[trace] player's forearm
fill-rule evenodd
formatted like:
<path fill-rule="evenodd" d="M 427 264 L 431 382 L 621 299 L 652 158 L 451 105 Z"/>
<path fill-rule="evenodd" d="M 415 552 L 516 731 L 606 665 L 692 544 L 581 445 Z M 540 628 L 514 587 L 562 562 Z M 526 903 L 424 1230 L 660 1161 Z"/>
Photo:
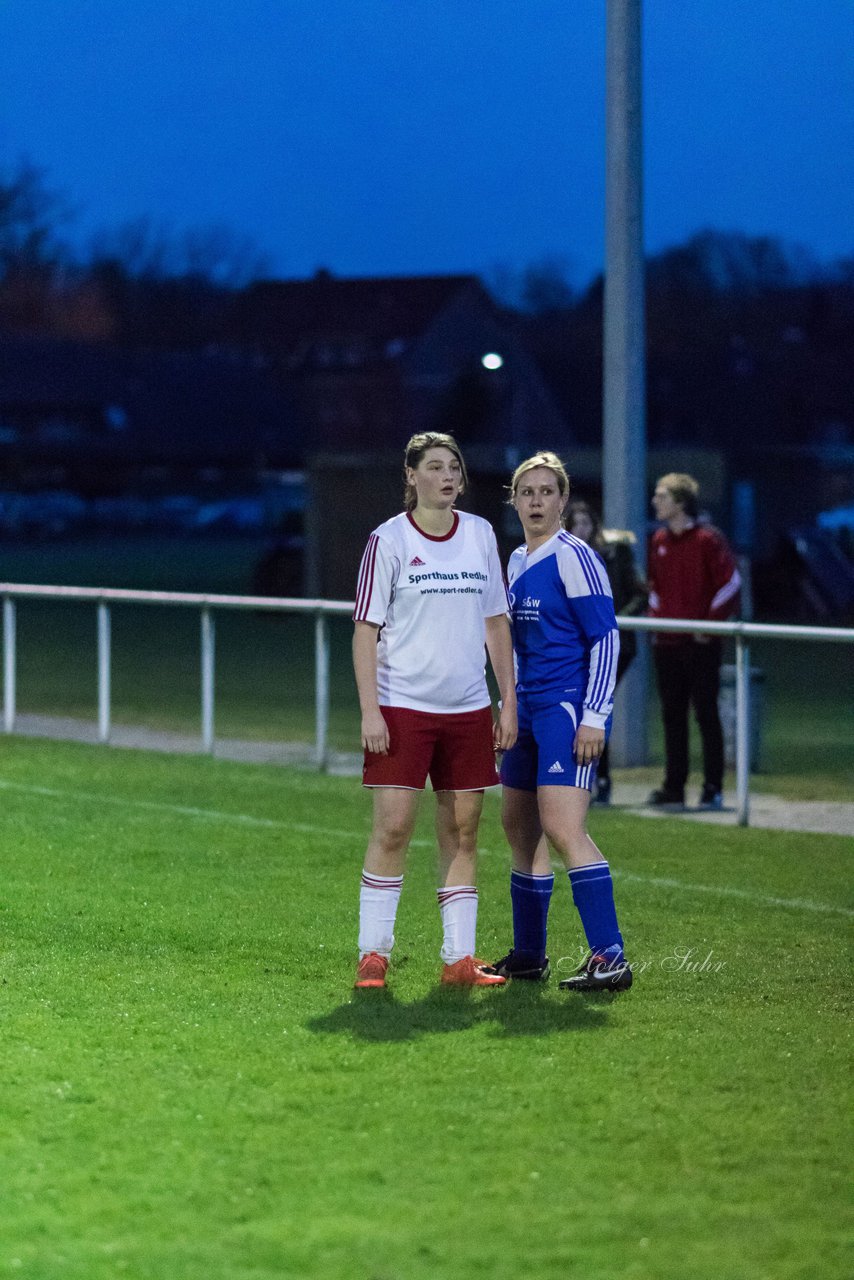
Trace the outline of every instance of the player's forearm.
<path fill-rule="evenodd" d="M 619 633 L 616 627 L 592 646 L 590 658 L 590 673 L 583 705 L 582 724 L 590 727 L 603 728 L 613 708 L 613 696 L 616 683 L 616 672 L 619 654 Z"/>
<path fill-rule="evenodd" d="M 357 622 L 354 627 L 352 650 L 354 672 L 362 715 L 378 709 L 377 665 L 377 627 L 371 624 Z"/>

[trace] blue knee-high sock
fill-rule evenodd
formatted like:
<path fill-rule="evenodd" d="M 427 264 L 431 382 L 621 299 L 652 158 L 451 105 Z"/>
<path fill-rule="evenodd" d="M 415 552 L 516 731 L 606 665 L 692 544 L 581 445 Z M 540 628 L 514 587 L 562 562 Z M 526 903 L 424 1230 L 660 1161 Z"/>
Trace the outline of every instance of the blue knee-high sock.
<path fill-rule="evenodd" d="M 542 964 L 546 954 L 547 921 L 549 906 L 554 884 L 554 875 L 531 875 L 514 870 L 511 874 L 511 894 L 514 940 L 514 950 L 530 955 L 538 964 Z"/>
<path fill-rule="evenodd" d="M 613 893 L 613 883 L 608 863 L 603 861 L 572 869 L 568 873 L 575 905 L 579 913 L 589 948 L 598 953 L 617 947 L 622 956 L 623 939 L 618 926 Z"/>

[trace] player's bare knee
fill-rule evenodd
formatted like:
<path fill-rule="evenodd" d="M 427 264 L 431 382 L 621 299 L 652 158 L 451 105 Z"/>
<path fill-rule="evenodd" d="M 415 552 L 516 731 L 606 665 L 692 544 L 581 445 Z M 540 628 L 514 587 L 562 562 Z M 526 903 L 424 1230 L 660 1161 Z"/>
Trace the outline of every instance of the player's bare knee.
<path fill-rule="evenodd" d="M 381 829 L 374 831 L 373 842 L 379 851 L 387 857 L 405 852 L 411 837 L 411 825 L 407 822 L 393 822 L 385 824 Z"/>
<path fill-rule="evenodd" d="M 562 855 L 566 855 L 569 851 L 586 840 L 587 836 L 586 825 L 582 822 L 572 822 L 552 823 L 544 822 L 543 827 L 545 835 L 549 841 Z"/>

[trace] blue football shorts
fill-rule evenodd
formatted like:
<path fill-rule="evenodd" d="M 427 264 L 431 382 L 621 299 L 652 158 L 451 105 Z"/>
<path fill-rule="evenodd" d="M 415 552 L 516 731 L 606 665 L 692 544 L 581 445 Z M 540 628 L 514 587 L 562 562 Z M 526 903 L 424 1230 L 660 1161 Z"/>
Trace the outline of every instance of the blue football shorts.
<path fill-rule="evenodd" d="M 580 722 L 583 708 L 582 701 L 575 702 L 557 693 L 533 698 L 520 694 L 518 706 L 518 736 L 516 744 L 503 755 L 500 771 L 502 785 L 533 792 L 540 786 L 572 786 L 587 790 L 593 789 L 598 768 L 598 760 L 584 766 L 577 765 L 572 750 L 577 726 Z M 610 733 L 611 723 L 610 717 L 605 726 L 606 742 Z"/>

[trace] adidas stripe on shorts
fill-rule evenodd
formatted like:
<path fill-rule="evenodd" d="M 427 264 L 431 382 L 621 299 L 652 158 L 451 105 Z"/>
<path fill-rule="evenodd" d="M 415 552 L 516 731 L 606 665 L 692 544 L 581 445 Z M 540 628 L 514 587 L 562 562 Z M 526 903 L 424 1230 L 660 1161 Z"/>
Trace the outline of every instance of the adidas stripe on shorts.
<path fill-rule="evenodd" d="M 587 790 L 593 789 L 598 768 L 598 761 L 582 766 L 577 766 L 572 750 L 577 726 L 580 722 L 583 708 L 581 700 L 576 701 L 572 694 L 558 692 L 532 698 L 528 695 L 520 694 L 518 709 L 519 732 L 516 744 L 503 755 L 500 772 L 502 785 L 533 792 L 540 786 L 572 786 Z M 610 732 L 611 722 L 610 717 L 606 725 L 606 741 Z"/>

